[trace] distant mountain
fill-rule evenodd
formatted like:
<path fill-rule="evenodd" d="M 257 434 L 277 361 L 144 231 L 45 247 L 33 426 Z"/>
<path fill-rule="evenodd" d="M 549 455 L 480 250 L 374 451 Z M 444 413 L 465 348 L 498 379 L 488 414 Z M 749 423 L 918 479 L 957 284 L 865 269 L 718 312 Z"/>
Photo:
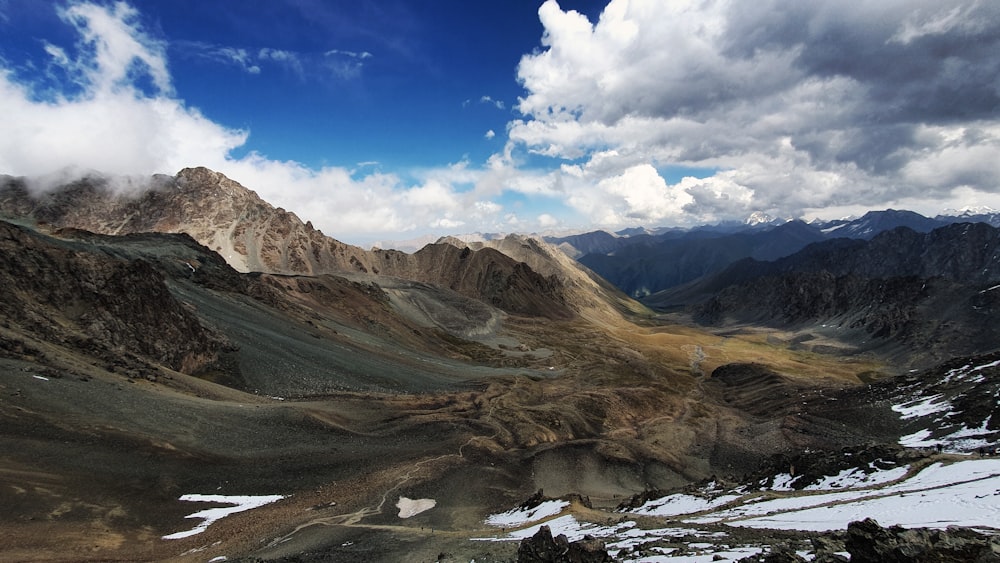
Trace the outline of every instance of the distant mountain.
<path fill-rule="evenodd" d="M 843 222 L 836 222 L 823 228 L 823 232 L 828 236 L 862 239 L 870 239 L 882 232 L 899 227 L 907 227 L 918 232 L 928 232 L 947 223 L 946 222 L 929 218 L 914 212 L 889 209 L 882 211 L 873 211 L 867 213 L 859 219 Z"/>
<path fill-rule="evenodd" d="M 983 223 L 955 223 L 922 234 L 904 226 L 881 233 L 870 240 L 837 239 L 813 244 L 790 256 L 770 262 L 745 259 L 710 277 L 653 295 L 643 301 L 652 308 L 667 309 L 686 306 L 697 322 L 713 325 L 752 323 L 797 330 L 816 330 L 864 348 L 901 345 L 906 362 L 921 366 L 957 355 L 986 353 L 996 349 L 1000 340 L 1000 326 L 994 321 L 1000 310 L 1000 230 Z"/>
<path fill-rule="evenodd" d="M 928 218 L 913 212 L 890 210 L 872 211 L 857 219 L 808 223 L 775 219 L 761 213 L 755 213 L 745 222 L 729 222 L 661 233 L 617 237 L 600 231 L 569 237 L 547 239 L 634 298 L 638 298 L 687 283 L 703 276 L 710 275 L 741 259 L 773 260 L 793 253 L 814 242 L 832 238 L 870 239 L 879 233 L 903 226 L 918 232 L 927 232 L 960 219 Z M 995 220 L 1000 224 L 1000 215 Z"/>
<path fill-rule="evenodd" d="M 580 257 L 579 261 L 633 297 L 640 297 L 671 287 L 679 285 L 720 270 L 737 260 L 747 257 L 753 257 L 764 260 L 780 257 L 794 252 L 807 244 L 825 239 L 819 229 L 799 221 L 793 221 L 773 228 L 728 234 L 707 230 L 693 230 L 681 235 L 674 233 L 667 236 L 647 238 L 641 242 L 622 247 L 613 253 L 603 254 L 593 253 Z"/>
<path fill-rule="evenodd" d="M 617 236 L 604 231 L 595 231 L 562 237 L 545 237 L 545 241 L 560 247 L 564 253 L 573 258 L 577 258 L 590 254 L 607 254 L 634 243 L 629 237 Z"/>
<path fill-rule="evenodd" d="M 1000 212 L 987 207 L 977 207 L 973 208 L 966 208 L 962 210 L 951 210 L 947 211 L 943 214 L 936 216 L 935 220 L 948 223 L 961 222 L 980 222 L 989 224 L 995 227 L 1000 227 Z"/>

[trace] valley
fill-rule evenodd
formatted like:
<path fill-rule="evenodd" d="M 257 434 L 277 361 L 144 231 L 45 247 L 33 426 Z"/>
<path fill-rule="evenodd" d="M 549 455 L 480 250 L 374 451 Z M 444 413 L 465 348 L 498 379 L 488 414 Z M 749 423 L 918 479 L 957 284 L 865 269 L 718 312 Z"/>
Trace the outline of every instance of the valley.
<path fill-rule="evenodd" d="M 724 482 L 734 487 L 785 471 L 788 456 L 899 443 L 901 437 L 927 430 L 929 439 L 982 426 L 981 439 L 995 445 L 993 367 L 982 368 L 983 382 L 955 377 L 946 388 L 934 387 L 956 366 L 912 352 L 925 341 L 892 338 L 867 348 L 825 326 L 829 318 L 806 314 L 777 325 L 765 315 L 739 315 L 738 305 L 767 302 L 756 294 L 731 292 L 716 324 L 699 324 L 689 310 L 653 311 L 547 244 L 514 235 L 492 245 L 442 241 L 413 254 L 350 247 L 327 237 L 215 172 L 191 168 L 136 199 L 122 198 L 85 184 L 36 198 L 11 179 L 0 190 L 0 282 L 5 288 L 0 310 L 0 514 L 0 559 L 26 561 L 246 560 L 311 561 L 513 561 L 526 528 L 572 515 L 582 531 L 625 518 L 619 507 L 637 495 L 652 496 Z M 922 418 L 903 419 L 893 406 L 936 395 L 949 397 L 956 414 L 950 429 Z M 558 511 L 502 525 L 500 533 L 486 520 L 519 507 L 540 490 L 539 504 L 560 502 Z M 183 535 L 202 520 L 188 515 L 261 496 L 269 501 L 215 520 L 198 533 Z M 969 449 L 955 444 L 949 451 L 920 453 L 914 464 L 954 461 Z M 994 351 L 984 337 L 948 357 L 952 363 Z M 950 321 L 956 335 L 974 326 L 956 315 Z M 690 536 L 727 529 L 721 520 Z M 768 532 L 766 545 L 784 540 L 783 532 Z M 969 288 L 949 286 L 952 295 L 973 295 Z M 713 488 L 695 495 L 720 497 Z M 851 469 L 817 466 L 817 472 Z"/>

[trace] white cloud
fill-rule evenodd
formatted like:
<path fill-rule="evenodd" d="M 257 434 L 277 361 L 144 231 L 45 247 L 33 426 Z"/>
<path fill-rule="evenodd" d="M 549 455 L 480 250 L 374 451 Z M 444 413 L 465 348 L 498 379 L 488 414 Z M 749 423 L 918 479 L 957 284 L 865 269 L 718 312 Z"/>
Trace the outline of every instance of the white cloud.
<path fill-rule="evenodd" d="M 495 138 L 496 134 L 494 130 L 490 129 L 485 133 L 484 137 L 489 140 Z"/>
<path fill-rule="evenodd" d="M 579 162 L 561 169 L 559 180 L 572 206 L 599 222 L 698 221 L 736 217 L 763 208 L 788 217 L 824 207 L 862 203 L 873 208 L 936 192 L 942 208 L 953 204 L 961 188 L 989 195 L 998 191 L 1000 59 L 988 54 L 1000 46 L 1000 3 L 918 0 L 857 5 L 835 0 L 790 4 L 728 0 L 611 0 L 596 23 L 549 0 L 540 7 L 544 49 L 523 56 L 517 74 L 526 92 L 515 107 L 525 116 L 509 125 L 509 141 L 539 155 Z M 652 171 L 668 164 L 721 170 L 712 177 L 668 185 Z"/>
<path fill-rule="evenodd" d="M 494 100 L 490 95 L 485 95 L 480 98 L 480 103 L 491 105 L 499 109 L 505 109 L 506 105 L 502 100 Z"/>
<path fill-rule="evenodd" d="M 359 52 L 333 49 L 324 53 L 326 59 L 325 64 L 334 74 L 343 79 L 352 79 L 359 76 L 366 60 L 373 57 L 372 53 L 365 51 Z"/>
<path fill-rule="evenodd" d="M 79 48 L 84 55 L 78 60 L 71 62 L 62 49 L 46 44 L 46 51 L 56 56 L 56 62 L 65 65 L 70 73 L 78 78 L 80 85 L 101 93 L 108 93 L 120 88 L 131 89 L 136 75 L 147 75 L 160 92 L 166 93 L 172 90 L 169 73 L 167 69 L 164 43 L 148 35 L 138 22 L 138 12 L 126 3 L 119 2 L 107 8 L 85 3 L 72 4 L 59 12 L 60 17 L 75 28 L 81 38 Z"/>
<path fill-rule="evenodd" d="M 540 227 L 544 229 L 549 229 L 557 226 L 560 224 L 559 220 L 555 217 L 549 214 L 542 214 L 537 217 L 537 222 Z"/>

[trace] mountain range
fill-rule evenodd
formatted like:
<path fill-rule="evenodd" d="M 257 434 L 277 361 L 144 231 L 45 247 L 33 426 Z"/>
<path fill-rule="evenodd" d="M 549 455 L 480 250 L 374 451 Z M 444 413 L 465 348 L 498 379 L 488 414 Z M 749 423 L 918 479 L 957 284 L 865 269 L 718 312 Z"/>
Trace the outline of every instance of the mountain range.
<path fill-rule="evenodd" d="M 98 176 L 38 192 L 26 178 L 0 177 L 0 446 L 0 512 L 4 521 L 0 558 L 7 560 L 339 560 L 518 560 L 518 543 L 533 525 L 573 519 L 612 538 L 641 537 L 647 557 L 614 550 L 619 559 L 652 561 L 666 544 L 661 516 L 635 517 L 629 510 L 681 489 L 716 498 L 721 483 L 766 497 L 791 466 L 808 467 L 811 484 L 847 471 L 912 467 L 951 462 L 995 442 L 995 304 L 1000 240 L 996 227 L 890 211 L 827 226 L 794 222 L 541 240 L 515 235 L 474 243 L 446 237 L 413 253 L 356 247 L 339 242 L 217 172 L 194 167 L 126 191 Z M 633 276 L 649 297 L 634 301 L 635 287 L 608 279 L 588 262 L 599 253 L 609 259 L 661 252 Z M 692 520 L 674 543 L 692 546 L 714 532 L 718 545 L 734 542 L 736 532 L 706 531 Z M 946 402 L 950 416 L 901 418 L 900 405 Z M 782 531 L 752 535 L 762 550 L 803 537 Z M 942 447 L 906 448 L 900 439 L 922 431 Z"/>
<path fill-rule="evenodd" d="M 959 222 L 978 222 L 1000 227 L 1000 213 L 983 210 L 927 218 L 912 211 L 889 210 L 869 212 L 857 219 L 821 222 L 785 221 L 730 223 L 686 229 L 673 229 L 655 233 L 647 231 L 626 236 L 599 231 L 565 237 L 546 237 L 549 243 L 556 245 L 634 298 L 640 298 L 721 271 L 734 262 L 746 258 L 767 261 L 790 255 L 812 243 L 837 238 L 870 239 L 882 232 L 899 227 L 907 227 L 918 232 L 928 232 L 936 228 Z"/>

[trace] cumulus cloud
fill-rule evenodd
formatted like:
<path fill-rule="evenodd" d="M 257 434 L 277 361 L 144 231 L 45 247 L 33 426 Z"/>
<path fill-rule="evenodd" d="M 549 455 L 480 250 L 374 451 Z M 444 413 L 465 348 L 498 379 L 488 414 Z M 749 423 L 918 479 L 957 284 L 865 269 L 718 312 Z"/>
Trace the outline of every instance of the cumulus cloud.
<path fill-rule="evenodd" d="M 77 42 L 40 41 L 47 60 L 38 76 L 26 77 L 0 59 L 0 107 L 4 107 L 4 135 L 0 136 L 0 173 L 51 177 L 90 170 L 126 175 L 171 174 L 186 166 L 205 165 L 231 176 L 274 204 L 299 213 L 329 234 L 348 240 L 457 230 L 524 230 L 593 224 L 617 228 L 641 224 L 685 224 L 744 217 L 757 209 L 775 216 L 819 216 L 892 206 L 932 213 L 973 204 L 1000 207 L 1000 56 L 1000 3 L 954 0 L 897 0 L 859 5 L 845 0 L 782 3 L 778 0 L 611 0 L 596 22 L 547 0 L 538 10 L 544 31 L 540 47 L 521 57 L 516 76 L 525 92 L 510 109 L 520 114 L 502 131 L 487 130 L 486 139 L 507 136 L 503 148 L 482 164 L 465 160 L 392 174 L 371 163 L 315 169 L 252 152 L 236 158 L 251 132 L 215 122 L 184 102 L 172 83 L 167 53 L 227 65 L 255 75 L 281 69 L 308 80 L 320 75 L 350 81 L 375 57 L 367 51 L 338 49 L 310 54 L 265 47 L 238 47 L 165 41 L 143 27 L 138 12 L 126 3 L 100 4 L 73 2 L 58 12 Z M 505 102 L 485 94 L 461 104 L 508 110 Z M 682 167 L 707 170 L 701 177 L 675 177 L 668 172 Z"/>
<path fill-rule="evenodd" d="M 970 191 L 996 196 L 1000 154 L 1000 22 L 1000 3 L 921 0 L 859 4 L 842 0 L 799 2 L 719 0 L 701 1 L 611 0 L 596 23 L 549 0 L 539 8 L 543 49 L 522 57 L 517 77 L 526 90 L 516 107 L 525 117 L 509 124 L 509 141 L 542 156 L 584 162 L 565 169 L 567 178 L 589 180 L 575 183 L 570 203 L 596 220 L 614 222 L 722 218 L 761 209 L 794 216 L 808 210 L 859 203 L 877 207 L 935 193 L 943 207 Z M 713 178 L 685 180 L 669 186 L 654 170 L 669 164 L 720 170 Z"/>

